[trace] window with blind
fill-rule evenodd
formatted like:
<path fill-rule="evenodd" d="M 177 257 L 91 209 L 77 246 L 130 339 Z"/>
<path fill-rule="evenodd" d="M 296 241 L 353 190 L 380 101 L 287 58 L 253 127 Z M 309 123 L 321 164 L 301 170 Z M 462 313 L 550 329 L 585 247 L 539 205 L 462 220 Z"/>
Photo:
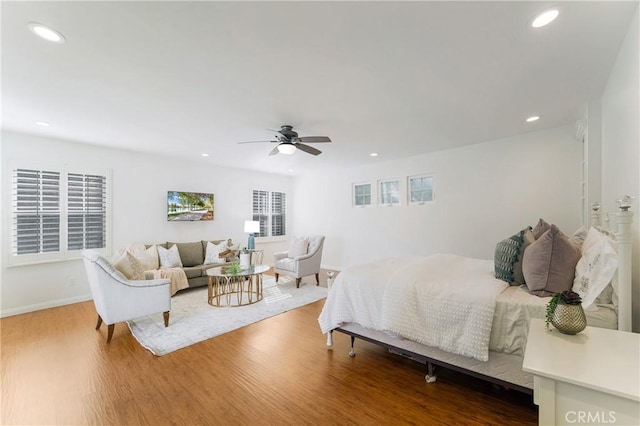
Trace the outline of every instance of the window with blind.
<path fill-rule="evenodd" d="M 281 192 L 274 192 L 259 190 L 253 190 L 253 220 L 260 222 L 260 233 L 255 236 L 259 237 L 280 236 L 286 235 L 286 194 Z"/>
<path fill-rule="evenodd" d="M 106 177 L 97 175 L 69 173 L 67 177 L 68 186 L 67 203 L 68 201 L 67 234 L 68 250 L 76 250 L 102 248 L 106 247 Z"/>
<path fill-rule="evenodd" d="M 72 173 L 67 171 L 14 168 L 12 178 L 12 205 L 13 209 L 12 238 L 12 263 L 33 262 L 48 260 L 60 260 L 72 257 L 72 252 L 88 248 L 99 249 L 107 247 L 108 223 L 108 183 L 107 176 L 99 174 Z"/>
<path fill-rule="evenodd" d="M 18 169 L 13 171 L 13 186 L 12 190 L 14 214 L 13 221 L 13 255 L 35 254 L 60 251 L 60 216 L 61 212 L 60 199 L 61 186 L 60 181 L 60 172 L 25 169 Z"/>

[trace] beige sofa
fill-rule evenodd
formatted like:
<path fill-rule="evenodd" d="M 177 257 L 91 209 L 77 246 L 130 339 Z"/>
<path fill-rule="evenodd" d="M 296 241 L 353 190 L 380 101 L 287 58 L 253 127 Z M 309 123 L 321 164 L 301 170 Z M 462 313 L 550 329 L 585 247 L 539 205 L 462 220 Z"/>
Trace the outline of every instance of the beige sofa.
<path fill-rule="evenodd" d="M 225 259 L 220 258 L 220 262 L 218 263 L 204 265 L 206 251 L 207 241 L 183 242 L 170 242 L 155 244 L 156 245 L 168 249 L 177 244 L 179 256 L 183 265 L 182 269 L 185 273 L 189 284 L 189 288 L 204 286 L 208 285 L 208 277 L 205 270 L 215 267 L 222 266 L 229 263 L 238 261 L 237 252 L 233 250 L 233 244 L 231 240 L 227 240 L 227 245 L 231 252 Z M 146 278 L 153 279 L 153 271 L 147 271 Z M 220 244 L 226 240 L 209 240 L 214 244 Z M 146 245 L 146 247 L 151 247 L 151 245 Z"/>
<path fill-rule="evenodd" d="M 225 262 L 215 263 L 205 265 L 204 263 L 207 247 L 207 241 L 197 241 L 182 243 L 170 241 L 156 245 L 168 249 L 177 244 L 182 264 L 182 269 L 186 275 L 189 283 L 189 288 L 206 286 L 209 281 L 209 278 L 206 272 L 208 268 L 214 268 L 218 266 L 222 266 L 228 263 L 238 261 L 237 254 L 232 248 L 234 243 L 230 240 L 227 240 L 227 247 L 233 252 L 231 256 L 227 257 Z M 214 244 L 219 244 L 224 242 L 224 240 L 209 240 Z"/>

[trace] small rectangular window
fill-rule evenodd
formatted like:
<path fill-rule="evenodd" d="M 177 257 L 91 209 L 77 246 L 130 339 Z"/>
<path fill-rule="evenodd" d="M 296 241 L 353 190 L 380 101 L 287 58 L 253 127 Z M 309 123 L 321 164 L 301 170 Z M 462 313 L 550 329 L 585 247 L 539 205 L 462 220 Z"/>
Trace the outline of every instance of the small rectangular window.
<path fill-rule="evenodd" d="M 430 174 L 414 176 L 408 178 L 407 188 L 408 192 L 408 203 L 418 205 L 433 201 L 434 199 L 434 176 Z"/>
<path fill-rule="evenodd" d="M 359 184 L 353 184 L 353 206 L 360 207 L 371 206 L 372 202 L 372 187 L 371 183 L 363 183 Z"/>
<path fill-rule="evenodd" d="M 401 204 L 400 198 L 400 180 L 396 179 L 391 179 L 387 180 L 379 181 L 379 204 L 387 206 L 396 206 Z"/>

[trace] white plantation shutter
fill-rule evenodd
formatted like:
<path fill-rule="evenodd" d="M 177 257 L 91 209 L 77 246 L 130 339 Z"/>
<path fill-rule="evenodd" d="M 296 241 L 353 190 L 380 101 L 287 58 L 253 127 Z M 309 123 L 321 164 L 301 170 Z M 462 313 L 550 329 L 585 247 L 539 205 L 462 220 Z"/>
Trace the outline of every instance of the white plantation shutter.
<path fill-rule="evenodd" d="M 56 252 L 60 250 L 60 172 L 25 169 L 14 169 L 13 174 L 13 185 L 12 189 L 13 203 L 13 231 L 12 251 L 13 255 L 36 254 L 50 252 Z"/>
<path fill-rule="evenodd" d="M 78 251 L 87 248 L 109 250 L 108 234 L 109 220 L 109 172 L 98 174 L 70 173 L 62 167 L 61 170 L 42 170 L 38 168 L 28 168 L 12 167 L 12 243 L 9 264 L 16 265 L 78 258 Z"/>
<path fill-rule="evenodd" d="M 260 233 L 255 235 L 257 237 L 280 236 L 286 235 L 286 194 L 281 192 L 272 192 L 260 190 L 253 190 L 253 221 L 260 221 Z"/>
<path fill-rule="evenodd" d="M 281 192 L 272 192 L 271 197 L 272 202 L 271 205 L 271 216 L 272 220 L 271 225 L 271 236 L 282 236 L 286 235 L 286 194 Z"/>
<path fill-rule="evenodd" d="M 68 250 L 76 250 L 102 248 L 106 247 L 106 177 L 97 175 L 69 173 L 67 181 L 68 203 L 67 232 Z"/>
<path fill-rule="evenodd" d="M 253 221 L 260 221 L 260 233 L 255 235 L 257 237 L 263 237 L 268 236 L 269 206 L 269 192 L 267 191 L 253 190 Z"/>

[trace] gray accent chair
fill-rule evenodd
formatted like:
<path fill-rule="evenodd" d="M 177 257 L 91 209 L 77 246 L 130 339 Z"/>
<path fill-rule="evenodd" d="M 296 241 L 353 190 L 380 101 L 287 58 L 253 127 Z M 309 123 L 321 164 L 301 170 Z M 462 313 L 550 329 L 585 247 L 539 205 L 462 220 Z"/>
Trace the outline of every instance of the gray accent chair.
<path fill-rule="evenodd" d="M 107 344 L 111 341 L 115 323 L 129 320 L 161 312 L 163 313 L 165 328 L 169 323 L 169 312 L 171 308 L 170 279 L 142 280 L 129 280 L 112 266 L 111 263 L 94 250 L 84 250 L 82 255 L 95 307 L 98 314 L 96 329 L 97 331 L 104 320 L 108 327 Z"/>
<path fill-rule="evenodd" d="M 325 237 L 321 235 L 310 235 L 300 237 L 308 240 L 309 242 L 307 253 L 299 256 L 289 257 L 289 251 L 274 253 L 274 269 L 276 282 L 277 284 L 280 274 L 292 277 L 296 279 L 296 286 L 298 289 L 302 278 L 306 276 L 315 274 L 317 286 L 319 283 L 319 274 L 322 255 L 323 245 Z"/>

